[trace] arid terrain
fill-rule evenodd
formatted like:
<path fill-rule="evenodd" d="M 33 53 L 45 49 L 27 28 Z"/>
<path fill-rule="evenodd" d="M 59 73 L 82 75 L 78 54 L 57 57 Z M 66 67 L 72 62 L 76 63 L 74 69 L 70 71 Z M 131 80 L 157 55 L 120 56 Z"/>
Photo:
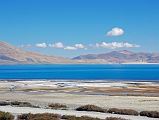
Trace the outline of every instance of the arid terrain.
<path fill-rule="evenodd" d="M 0 106 L 0 109 L 4 111 L 9 112 L 16 114 L 33 112 L 34 113 L 44 113 L 46 112 L 51 113 L 55 113 L 64 115 L 66 114 L 80 116 L 85 115 L 89 115 L 89 116 L 102 118 L 105 116 L 117 116 L 127 118 L 132 118 L 129 120 L 155 120 L 155 118 L 152 118 L 137 116 L 122 115 L 103 113 L 98 113 L 74 111 L 78 106 L 90 104 L 98 106 L 106 109 L 113 108 L 126 109 L 130 109 L 138 111 L 138 112 L 143 111 L 159 111 L 159 82 L 146 82 L 120 81 L 116 82 L 110 81 L 56 81 L 47 80 L 49 81 L 40 80 L 42 81 L 15 81 L 17 80 L 11 81 L 6 81 L 1 80 L 0 83 L 0 101 L 23 101 L 28 102 L 36 106 L 40 106 L 40 108 L 29 108 L 27 107 L 21 108 L 10 106 Z M 53 110 L 45 109 L 47 105 L 52 103 L 57 103 L 66 105 L 69 108 L 62 110 Z"/>

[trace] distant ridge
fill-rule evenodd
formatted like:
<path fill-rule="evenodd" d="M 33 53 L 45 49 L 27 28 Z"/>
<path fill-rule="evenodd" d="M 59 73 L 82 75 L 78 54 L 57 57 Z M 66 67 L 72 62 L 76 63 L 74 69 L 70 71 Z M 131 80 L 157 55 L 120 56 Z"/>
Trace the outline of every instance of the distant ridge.
<path fill-rule="evenodd" d="M 94 63 L 98 64 L 121 63 L 130 63 L 134 64 L 151 63 L 159 63 L 159 53 L 154 53 L 138 52 L 134 52 L 126 50 L 116 51 L 100 54 L 92 54 L 82 55 L 75 57 L 71 59 L 67 59 L 63 57 L 50 56 L 46 55 L 38 54 L 40 53 L 29 52 L 18 48 L 5 42 L 1 42 L 0 40 L 0 64 L 62 64 L 60 63 L 68 64 L 66 63 L 73 64 L 80 64 L 85 63 L 90 64 Z"/>
<path fill-rule="evenodd" d="M 120 51 L 114 51 L 106 53 L 100 54 L 93 54 L 81 55 L 73 58 L 73 60 L 90 61 L 95 61 L 93 60 L 98 61 L 96 60 L 101 61 L 102 61 L 106 63 L 159 63 L 159 53 L 150 53 L 140 52 L 136 53 L 138 52 L 132 52 L 127 50 L 124 50 Z"/>
<path fill-rule="evenodd" d="M 0 64 L 43 64 L 60 63 L 71 63 L 74 61 L 67 59 L 66 59 L 62 57 L 49 56 L 36 53 L 32 52 L 28 52 L 11 45 L 5 42 L 1 42 L 0 40 Z"/>

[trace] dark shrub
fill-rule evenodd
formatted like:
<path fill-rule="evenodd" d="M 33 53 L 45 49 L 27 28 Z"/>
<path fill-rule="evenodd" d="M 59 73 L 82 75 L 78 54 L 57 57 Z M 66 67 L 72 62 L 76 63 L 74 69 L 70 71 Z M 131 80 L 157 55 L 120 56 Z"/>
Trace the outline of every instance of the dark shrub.
<path fill-rule="evenodd" d="M 76 118 L 76 116 L 68 115 L 64 115 L 60 118 L 63 119 L 70 120 L 71 118 L 71 120 Z"/>
<path fill-rule="evenodd" d="M 113 117 L 108 117 L 104 120 L 128 120 L 126 119 Z"/>
<path fill-rule="evenodd" d="M 104 119 L 94 118 L 86 116 L 79 117 L 66 115 L 64 115 L 60 118 L 66 120 L 102 120 Z M 127 119 L 113 117 L 108 117 L 104 120 L 125 120 Z"/>
<path fill-rule="evenodd" d="M 97 106 L 93 105 L 83 105 L 85 106 L 81 106 L 75 109 L 78 111 L 91 111 L 100 112 L 104 112 L 104 114 L 107 110 Z"/>
<path fill-rule="evenodd" d="M 4 106 L 9 105 L 11 104 L 9 102 L 1 101 L 0 102 L 0 106 Z"/>
<path fill-rule="evenodd" d="M 94 118 L 86 116 L 81 116 L 79 120 L 102 120 L 98 118 Z"/>
<path fill-rule="evenodd" d="M 28 113 L 30 114 L 23 114 L 18 116 L 18 120 L 29 120 L 32 114 Z"/>
<path fill-rule="evenodd" d="M 0 110 L 0 120 L 14 120 L 14 116 L 10 113 L 6 112 L 1 112 Z"/>
<path fill-rule="evenodd" d="M 28 102 L 24 102 L 15 101 L 11 102 L 12 107 L 13 106 L 22 107 L 29 107 L 40 108 L 37 106 L 35 106 Z"/>
<path fill-rule="evenodd" d="M 18 120 L 60 120 L 61 116 L 56 114 L 42 113 L 44 114 L 32 114 L 28 113 L 30 114 L 23 114 L 18 116 Z"/>
<path fill-rule="evenodd" d="M 155 118 L 159 118 L 159 112 L 155 111 L 141 111 L 140 114 L 140 116 L 145 116 Z"/>
<path fill-rule="evenodd" d="M 65 120 L 103 120 L 103 119 L 89 117 L 87 116 L 75 117 L 77 116 L 65 115 L 61 116 L 57 114 L 51 114 L 47 113 L 41 114 L 32 114 L 28 113 L 30 114 L 25 114 L 19 115 L 17 120 L 62 120 L 60 119 Z M 104 120 L 127 120 L 126 119 L 111 117 L 109 117 Z"/>
<path fill-rule="evenodd" d="M 17 106 L 22 107 L 32 107 L 33 105 L 31 103 L 27 102 L 19 102 L 19 105 Z"/>
<path fill-rule="evenodd" d="M 8 105 L 22 107 L 37 107 L 28 102 L 23 102 L 15 101 L 9 102 L 11 101 L 1 101 L 0 104 L 0 106 L 4 106 Z"/>
<path fill-rule="evenodd" d="M 57 103 L 52 103 L 48 105 L 49 108 L 54 109 L 66 109 L 68 107 L 66 105 Z"/>
<path fill-rule="evenodd" d="M 15 101 L 11 102 L 11 105 L 13 105 L 17 106 L 21 104 L 21 102 Z"/>
<path fill-rule="evenodd" d="M 120 114 L 127 115 L 135 115 L 136 116 L 140 114 L 137 112 L 137 111 L 129 109 L 120 109 L 114 108 L 110 108 L 108 111 L 108 113 Z"/>
<path fill-rule="evenodd" d="M 87 117 L 89 116 L 83 116 L 79 117 L 67 115 L 63 115 L 61 118 L 61 119 L 68 120 L 102 120 L 98 118 Z"/>

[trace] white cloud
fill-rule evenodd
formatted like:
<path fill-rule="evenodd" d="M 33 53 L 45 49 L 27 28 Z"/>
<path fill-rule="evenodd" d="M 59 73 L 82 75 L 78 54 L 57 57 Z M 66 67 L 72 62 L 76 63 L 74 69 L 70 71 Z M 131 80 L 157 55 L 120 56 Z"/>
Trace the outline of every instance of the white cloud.
<path fill-rule="evenodd" d="M 45 43 L 38 43 L 34 46 L 41 48 L 46 48 L 47 46 L 47 44 Z"/>
<path fill-rule="evenodd" d="M 119 36 L 124 34 L 124 30 L 122 28 L 114 27 L 116 28 L 112 28 L 112 30 L 108 32 L 107 31 L 107 36 Z"/>
<path fill-rule="evenodd" d="M 56 42 L 58 43 L 50 44 L 49 43 L 49 47 L 58 48 L 64 48 L 64 46 L 62 42 Z"/>
<path fill-rule="evenodd" d="M 71 50 L 84 49 L 86 50 L 87 48 L 82 44 L 76 44 L 73 46 L 67 46 L 63 49 L 67 50 Z"/>
<path fill-rule="evenodd" d="M 95 45 L 91 44 L 87 46 L 90 48 L 94 48 L 92 49 L 97 48 L 106 48 L 110 49 L 123 48 L 133 48 L 140 47 L 140 45 L 128 43 L 129 42 L 107 42 L 109 43 L 105 42 L 100 42 L 102 43 L 96 43 Z M 59 42 L 51 44 L 46 44 L 44 41 L 43 43 L 39 43 L 35 44 L 35 47 L 44 48 L 50 47 L 55 48 L 60 48 L 66 50 L 75 50 L 82 49 L 87 50 L 87 47 L 84 45 L 80 43 L 76 44 L 72 45 L 74 46 L 67 45 L 69 46 L 64 46 L 62 42 Z M 23 45 L 20 47 L 29 47 L 33 46 L 29 44 L 27 45 Z"/>
<path fill-rule="evenodd" d="M 67 50 L 77 50 L 77 48 L 72 46 L 68 46 L 63 49 Z"/>
<path fill-rule="evenodd" d="M 83 44 L 79 43 L 72 46 L 67 45 L 69 46 L 63 46 L 65 45 L 61 42 L 57 42 L 52 44 L 46 44 L 45 42 L 43 43 L 38 43 L 34 46 L 41 48 L 51 47 L 54 48 L 62 48 L 66 50 L 72 50 L 83 49 L 87 49 Z"/>
<path fill-rule="evenodd" d="M 131 44 L 127 42 L 113 42 L 109 43 L 104 42 L 100 43 L 96 43 L 96 47 L 106 48 L 110 49 L 123 48 L 131 48 L 140 47 L 140 46 L 135 44 Z"/>
<path fill-rule="evenodd" d="M 80 49 L 84 49 L 86 47 L 82 44 L 75 44 L 75 47 Z"/>

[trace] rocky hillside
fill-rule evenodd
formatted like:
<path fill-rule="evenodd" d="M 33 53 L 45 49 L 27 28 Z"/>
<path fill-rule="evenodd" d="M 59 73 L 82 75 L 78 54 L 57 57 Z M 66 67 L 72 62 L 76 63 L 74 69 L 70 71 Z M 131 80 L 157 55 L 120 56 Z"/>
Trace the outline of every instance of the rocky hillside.
<path fill-rule="evenodd" d="M 108 53 L 100 54 L 90 54 L 78 56 L 72 59 L 75 60 L 79 60 L 84 61 L 82 60 L 89 61 L 102 61 L 106 63 L 159 63 L 159 53 L 149 53 L 139 52 L 137 53 L 125 50 L 121 51 L 113 51 Z"/>
<path fill-rule="evenodd" d="M 9 44 L 5 42 L 1 42 L 0 40 L 0 64 L 45 64 L 64 63 L 159 63 L 159 53 L 152 53 L 138 52 L 138 53 L 125 50 L 121 51 L 114 51 L 106 53 L 100 54 L 92 54 L 82 55 L 75 57 L 72 59 L 67 59 L 62 57 L 50 56 L 40 54 L 32 52 L 25 51 Z"/>
<path fill-rule="evenodd" d="M 0 64 L 39 64 L 60 63 L 71 63 L 74 61 L 60 57 L 50 56 L 42 55 L 37 53 L 29 52 L 23 50 L 15 47 L 7 43 L 3 42 L 0 41 Z"/>

